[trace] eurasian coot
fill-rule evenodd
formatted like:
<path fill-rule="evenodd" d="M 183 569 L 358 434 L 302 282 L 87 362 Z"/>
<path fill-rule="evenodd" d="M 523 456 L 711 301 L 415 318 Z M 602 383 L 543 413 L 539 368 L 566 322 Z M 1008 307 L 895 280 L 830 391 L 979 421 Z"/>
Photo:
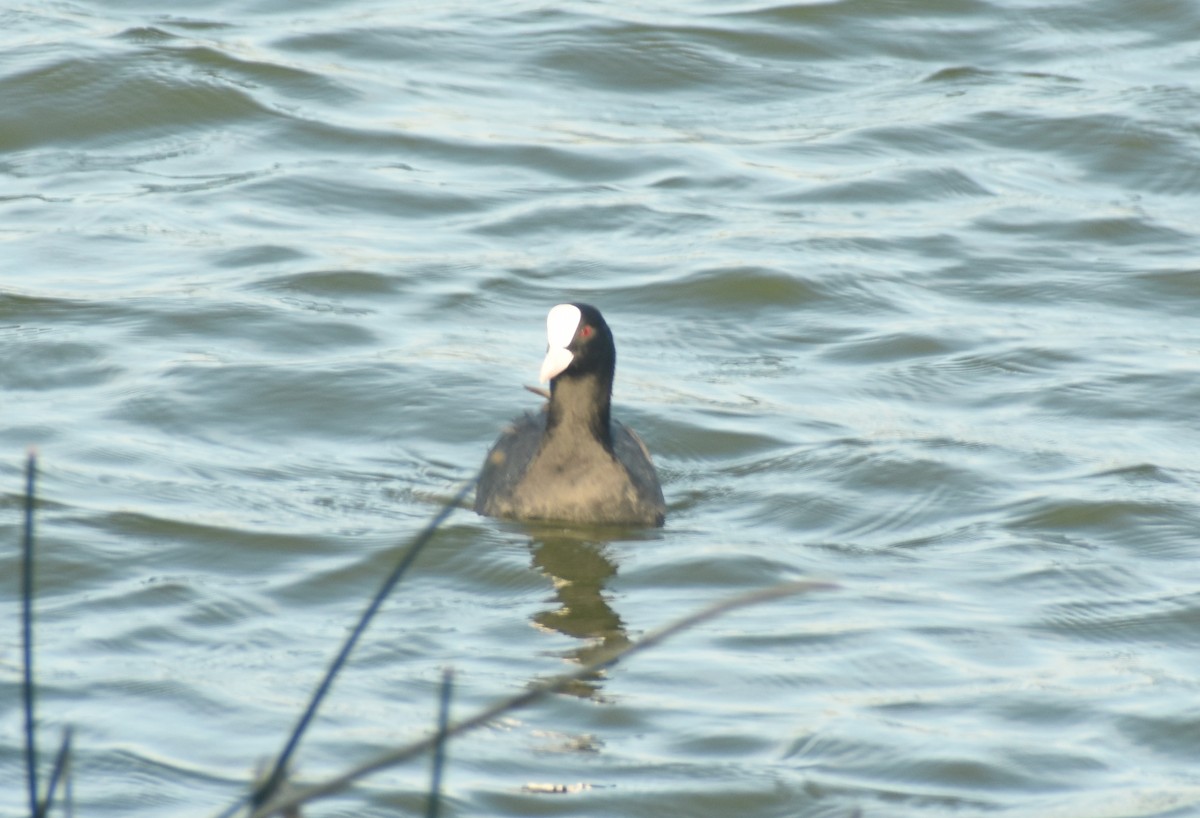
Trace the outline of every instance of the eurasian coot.
<path fill-rule="evenodd" d="M 549 403 L 538 413 L 526 413 L 505 430 L 487 455 L 477 488 L 475 510 L 480 514 L 506 518 L 560 521 L 569 523 L 662 526 L 665 518 L 665 502 L 653 464 L 643 443 L 633 432 L 609 416 L 616 355 L 612 334 L 600 312 L 593 306 L 577 303 L 556 305 L 547 316 L 548 351 L 541 368 L 540 380 L 550 382 Z"/>

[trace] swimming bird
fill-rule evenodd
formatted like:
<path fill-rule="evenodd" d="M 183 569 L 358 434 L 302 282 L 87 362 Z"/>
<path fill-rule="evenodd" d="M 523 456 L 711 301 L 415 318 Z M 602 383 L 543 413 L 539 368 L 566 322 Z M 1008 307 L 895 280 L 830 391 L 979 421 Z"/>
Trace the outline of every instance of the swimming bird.
<path fill-rule="evenodd" d="M 662 526 L 665 519 L 665 503 L 658 478 L 646 447 L 632 431 L 609 416 L 616 358 L 613 336 L 599 310 L 588 304 L 572 303 L 555 305 L 547 315 L 547 352 L 541 367 L 540 381 L 549 381 L 549 401 L 540 412 L 526 414 L 511 423 L 487 454 L 477 488 L 474 510 L 484 515 L 525 520 L 542 520 L 581 524 Z"/>

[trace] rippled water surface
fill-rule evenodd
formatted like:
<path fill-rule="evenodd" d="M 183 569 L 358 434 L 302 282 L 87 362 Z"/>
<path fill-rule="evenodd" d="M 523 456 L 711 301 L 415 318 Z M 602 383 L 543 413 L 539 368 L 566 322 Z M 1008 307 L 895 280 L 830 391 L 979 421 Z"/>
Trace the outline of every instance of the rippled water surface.
<path fill-rule="evenodd" d="M 531 406 L 547 308 L 571 299 L 604 309 L 620 348 L 615 414 L 642 434 L 656 457 L 670 511 L 665 529 L 616 533 L 514 525 L 455 511 L 370 629 L 297 756 L 297 780 L 314 782 L 430 731 L 443 667 L 456 668 L 455 715 L 465 715 L 720 598 L 802 576 L 836 580 L 840 589 L 774 602 L 713 621 L 553 698 L 450 743 L 444 814 L 464 816 L 1180 816 L 1200 813 L 1199 407 L 1200 403 L 1200 7 L 1191 2 L 969 0 L 667 3 L 141 2 L 12 3 L 0 11 L 0 472 L 10 545 L 17 540 L 24 451 L 36 445 L 42 461 L 37 617 L 40 742 L 46 759 L 63 725 L 74 725 L 76 814 L 91 816 L 213 815 L 241 795 L 257 764 L 277 751 L 329 659 L 404 544 L 470 476 L 506 420 Z M 0 637 L 0 813 L 23 814 L 16 555 L 0 554 L 7 635 Z M 377 775 L 305 815 L 423 815 L 426 760 Z"/>

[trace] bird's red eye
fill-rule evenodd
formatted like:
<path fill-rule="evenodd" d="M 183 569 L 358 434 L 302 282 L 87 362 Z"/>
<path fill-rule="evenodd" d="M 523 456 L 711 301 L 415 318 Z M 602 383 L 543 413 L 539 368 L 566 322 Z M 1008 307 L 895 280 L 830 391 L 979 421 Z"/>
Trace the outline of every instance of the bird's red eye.
<path fill-rule="evenodd" d="M 580 334 L 581 338 L 586 339 L 591 337 L 593 333 L 593 328 L 589 325 L 585 325 L 580 329 Z"/>

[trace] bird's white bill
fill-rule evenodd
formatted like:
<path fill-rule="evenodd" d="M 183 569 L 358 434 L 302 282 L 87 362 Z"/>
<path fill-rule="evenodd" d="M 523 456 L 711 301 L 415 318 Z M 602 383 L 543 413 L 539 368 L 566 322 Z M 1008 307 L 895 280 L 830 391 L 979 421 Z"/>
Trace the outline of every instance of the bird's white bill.
<path fill-rule="evenodd" d="M 573 359 L 573 354 L 567 348 L 573 340 L 582 318 L 580 309 L 570 304 L 560 304 L 550 310 L 547 317 L 547 334 L 548 350 L 540 371 L 540 382 L 547 382 L 567 368 Z"/>
<path fill-rule="evenodd" d="M 560 304 L 550 310 L 547 317 L 547 341 L 550 348 L 565 348 L 569 346 L 574 337 L 582 318 L 582 314 L 578 307 L 570 304 Z"/>
<path fill-rule="evenodd" d="M 569 350 L 559 347 L 550 347 L 540 369 L 540 382 L 547 382 L 558 375 L 570 365 L 574 356 Z"/>

